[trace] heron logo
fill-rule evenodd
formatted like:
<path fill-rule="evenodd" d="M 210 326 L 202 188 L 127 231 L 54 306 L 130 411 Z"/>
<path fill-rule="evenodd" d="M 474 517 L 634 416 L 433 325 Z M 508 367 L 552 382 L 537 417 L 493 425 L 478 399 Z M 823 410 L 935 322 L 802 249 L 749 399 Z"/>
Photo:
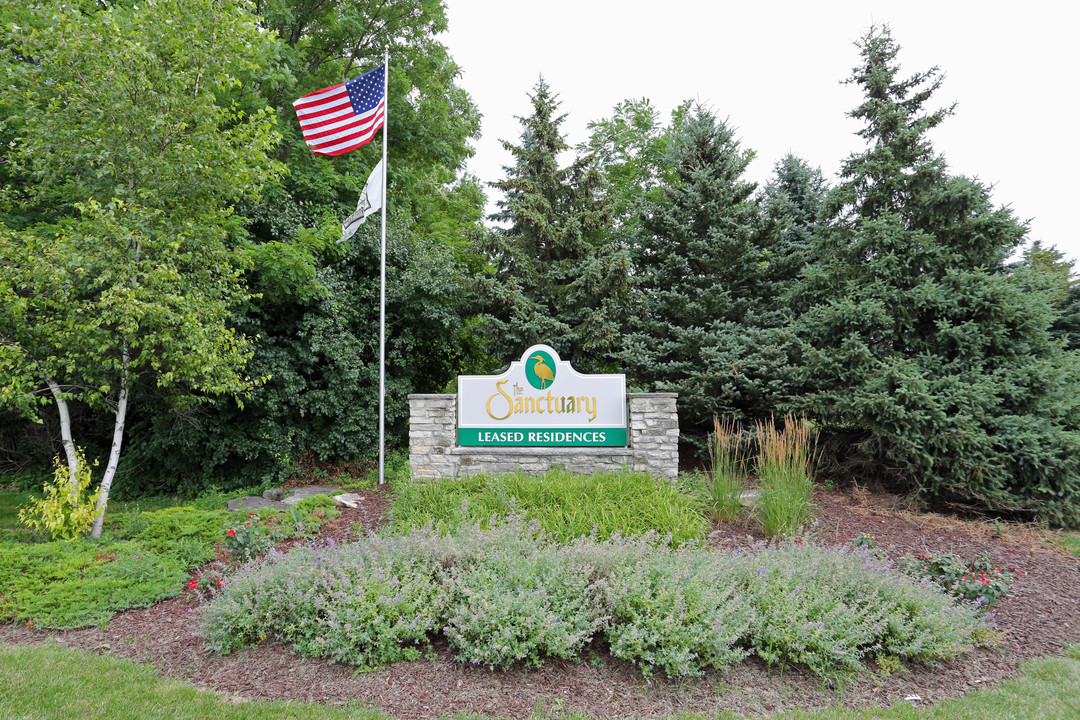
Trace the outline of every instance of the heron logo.
<path fill-rule="evenodd" d="M 550 355 L 544 351 L 538 351 L 529 357 L 526 368 L 526 377 L 531 386 L 540 390 L 548 389 L 554 383 L 556 375 L 556 364 Z"/>

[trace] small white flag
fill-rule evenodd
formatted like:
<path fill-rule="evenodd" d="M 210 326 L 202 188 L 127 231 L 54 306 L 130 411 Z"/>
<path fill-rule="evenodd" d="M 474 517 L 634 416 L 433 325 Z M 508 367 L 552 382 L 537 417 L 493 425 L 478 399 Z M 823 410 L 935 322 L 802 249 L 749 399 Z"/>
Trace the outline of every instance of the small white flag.
<path fill-rule="evenodd" d="M 381 159 L 369 176 L 368 180 L 359 198 L 357 209 L 344 222 L 342 228 L 343 235 L 339 242 L 343 242 L 351 238 L 355 233 L 360 225 L 364 223 L 368 215 L 372 214 L 382 208 L 385 194 L 383 184 L 383 163 Z"/>

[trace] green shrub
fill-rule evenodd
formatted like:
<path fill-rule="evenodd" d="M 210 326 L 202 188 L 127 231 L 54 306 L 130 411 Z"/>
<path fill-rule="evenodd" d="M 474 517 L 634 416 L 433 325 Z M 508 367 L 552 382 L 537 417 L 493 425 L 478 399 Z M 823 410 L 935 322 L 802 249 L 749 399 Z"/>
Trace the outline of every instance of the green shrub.
<path fill-rule="evenodd" d="M 436 534 L 417 531 L 406 537 L 371 536 L 366 543 L 331 547 L 296 549 L 284 555 L 275 551 L 247 565 L 227 579 L 223 591 L 215 597 L 204 612 L 202 630 L 211 649 L 224 654 L 272 635 L 292 644 L 300 654 L 323 657 L 368 668 L 395 661 L 416 659 L 434 632 L 446 606 L 447 590 L 436 580 L 436 561 L 442 541 Z"/>
<path fill-rule="evenodd" d="M 637 538 L 587 536 L 559 545 L 534 522 L 526 526 L 520 516 L 483 524 L 477 522 L 443 535 L 428 526 L 400 535 L 372 535 L 365 543 L 271 554 L 240 569 L 206 608 L 203 630 L 211 648 L 222 653 L 272 637 L 292 643 L 299 652 L 367 667 L 418 657 L 440 631 L 462 660 L 501 668 L 519 662 L 538 666 L 547 656 L 574 657 L 589 642 L 604 637 L 613 655 L 633 661 L 647 676 L 655 672 L 678 678 L 730 665 L 752 652 L 771 664 L 802 664 L 823 677 L 840 680 L 863 666 L 867 657 L 930 662 L 968 650 L 985 626 L 975 608 L 957 605 L 931 583 L 914 581 L 871 550 L 821 549 L 797 542 L 727 554 L 690 545 L 675 549 L 653 532 Z"/>
<path fill-rule="evenodd" d="M 523 513 L 536 520 L 545 531 L 562 540 L 594 534 L 602 538 L 615 534 L 632 535 L 653 530 L 662 535 L 670 534 L 674 544 L 703 538 L 705 524 L 693 498 L 673 483 L 641 473 L 626 471 L 581 475 L 557 468 L 537 477 L 520 472 L 502 475 L 479 475 L 465 478 L 407 482 L 400 484 L 392 510 L 392 525 L 401 532 L 430 522 L 445 530 L 459 529 L 465 525 L 497 515 L 502 517 Z"/>
<path fill-rule="evenodd" d="M 924 663 L 957 655 L 970 649 L 983 622 L 972 608 L 956 606 L 948 597 L 930 585 L 913 581 L 873 550 L 847 548 L 825 549 L 800 541 L 760 549 L 740 557 L 748 592 L 760 613 L 760 622 L 753 632 L 751 642 L 755 653 L 770 664 L 804 664 L 817 674 L 839 681 L 862 667 L 864 659 L 870 651 Z"/>
<path fill-rule="evenodd" d="M 740 647 L 755 622 L 756 612 L 747 600 L 738 566 L 693 547 L 671 552 L 658 546 L 639 547 L 612 571 L 606 594 L 612 617 L 604 629 L 612 655 L 634 662 L 648 678 L 656 668 L 670 677 L 699 676 L 707 668 L 722 669 L 745 658 L 749 652 Z"/>
<path fill-rule="evenodd" d="M 59 456 L 54 459 L 54 475 L 52 483 L 46 482 L 43 488 L 44 498 L 31 497 L 28 506 L 19 511 L 19 520 L 30 528 L 49 538 L 57 540 L 73 540 L 88 535 L 95 521 L 102 514 L 95 507 L 101 494 L 100 489 L 91 493 L 91 467 L 86 461 L 83 451 L 79 448 L 76 452 L 77 464 L 73 486 L 69 473 L 69 469 Z"/>
<path fill-rule="evenodd" d="M 546 657 L 574 658 L 602 624 L 601 607 L 596 590 L 590 585 L 588 568 L 569 561 L 559 546 L 547 544 L 533 532 L 519 531 L 507 536 L 495 551 L 463 564 L 447 575 L 451 595 L 443 631 L 460 660 L 475 664 L 506 668 L 519 661 L 531 666 L 540 666 Z"/>
<path fill-rule="evenodd" d="M 246 562 L 265 553 L 273 547 L 275 540 L 275 534 L 262 523 L 260 516 L 252 512 L 245 517 L 241 515 L 238 521 L 225 529 L 222 538 L 233 561 L 240 563 Z"/>
<path fill-rule="evenodd" d="M 337 501 L 327 495 L 319 495 L 306 498 L 290 508 L 290 516 L 296 527 L 297 532 L 302 534 L 311 533 L 319 529 L 324 522 L 334 519 L 340 515 Z"/>
<path fill-rule="evenodd" d="M 969 561 L 965 561 L 955 554 L 940 553 L 908 555 L 900 559 L 901 568 L 916 578 L 926 578 L 961 600 L 974 603 L 985 609 L 996 603 L 1007 593 L 1016 575 L 1021 572 L 1010 566 L 1003 567 L 991 561 L 987 552 L 982 552 Z"/>
<path fill-rule="evenodd" d="M 779 430 L 774 423 L 758 423 L 756 430 L 758 449 L 756 467 L 760 488 L 758 517 L 766 534 L 771 537 L 787 536 L 798 531 L 813 517 L 811 505 L 813 486 L 812 479 L 813 441 L 807 420 L 789 417 L 784 421 L 784 430 Z"/>

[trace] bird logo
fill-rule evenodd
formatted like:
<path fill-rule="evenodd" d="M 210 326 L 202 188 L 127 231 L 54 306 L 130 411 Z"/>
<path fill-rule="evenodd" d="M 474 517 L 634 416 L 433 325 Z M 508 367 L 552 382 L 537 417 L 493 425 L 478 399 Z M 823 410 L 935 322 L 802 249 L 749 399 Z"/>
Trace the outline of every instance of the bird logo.
<path fill-rule="evenodd" d="M 527 376 L 529 382 L 534 388 L 541 389 L 546 389 L 555 379 L 554 363 L 550 356 L 546 353 L 539 353 L 528 358 L 531 364 Z"/>

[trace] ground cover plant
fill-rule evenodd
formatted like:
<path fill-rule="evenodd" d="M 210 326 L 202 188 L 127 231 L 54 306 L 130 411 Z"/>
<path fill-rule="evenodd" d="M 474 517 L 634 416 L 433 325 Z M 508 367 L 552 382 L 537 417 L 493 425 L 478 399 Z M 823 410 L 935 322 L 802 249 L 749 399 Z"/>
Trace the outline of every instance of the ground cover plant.
<path fill-rule="evenodd" d="M 527 475 L 522 472 L 502 474 L 480 474 L 469 477 L 427 481 L 407 480 L 396 483 L 392 519 L 394 527 L 402 531 L 431 522 L 438 528 L 450 530 L 496 515 L 526 514 L 552 535 L 564 539 L 593 534 L 606 538 L 617 532 L 628 535 L 654 530 L 662 535 L 669 533 L 674 544 L 703 538 L 706 521 L 697 508 L 697 500 L 674 484 L 642 473 L 627 471 L 578 474 L 562 469 L 554 469 L 540 475 Z"/>
<path fill-rule="evenodd" d="M 119 611 L 147 606 L 182 593 L 190 572 L 215 559 L 219 542 L 227 546 L 235 526 L 243 529 L 241 537 L 259 538 L 265 542 L 248 542 L 234 552 L 234 560 L 247 559 L 268 549 L 274 541 L 313 531 L 325 520 L 336 515 L 333 499 L 317 496 L 298 503 L 285 521 L 281 513 L 237 515 L 221 509 L 204 509 L 190 505 L 172 505 L 170 500 L 152 500 L 145 505 L 160 509 L 144 510 L 135 502 L 110 514 L 102 539 L 77 538 L 30 542 L 41 537 L 15 535 L 0 545 L 0 621 L 18 621 L 34 627 L 67 629 L 104 624 Z"/>
<path fill-rule="evenodd" d="M 404 533 L 377 534 L 360 543 L 271 554 L 242 568 L 208 604 L 202 620 L 209 647 L 224 654 L 272 636 L 292 644 L 296 652 L 366 666 L 419 657 L 440 634 L 462 661 L 505 668 L 518 661 L 537 666 L 550 657 L 578 657 L 587 644 L 603 641 L 614 655 L 634 662 L 647 677 L 656 671 L 670 677 L 698 676 L 707 668 L 723 669 L 752 653 L 775 665 L 800 664 L 833 681 L 864 667 L 867 658 L 883 654 L 896 659 L 929 662 L 963 653 L 979 640 L 984 621 L 975 606 L 956 603 L 932 583 L 909 578 L 871 549 L 822 549 L 802 541 L 756 546 L 744 551 L 723 553 L 690 545 L 675 549 L 653 532 L 635 538 L 583 536 L 566 544 L 520 516 L 468 525 L 441 535 L 430 524 Z"/>
<path fill-rule="evenodd" d="M 966 601 L 977 603 L 980 607 L 988 607 L 996 603 L 1005 595 L 1016 576 L 1023 572 L 1009 565 L 1002 566 L 992 561 L 984 551 L 968 562 L 955 553 L 937 552 L 928 554 L 919 553 L 901 558 L 901 567 L 914 576 L 927 578 L 947 591 Z"/>

